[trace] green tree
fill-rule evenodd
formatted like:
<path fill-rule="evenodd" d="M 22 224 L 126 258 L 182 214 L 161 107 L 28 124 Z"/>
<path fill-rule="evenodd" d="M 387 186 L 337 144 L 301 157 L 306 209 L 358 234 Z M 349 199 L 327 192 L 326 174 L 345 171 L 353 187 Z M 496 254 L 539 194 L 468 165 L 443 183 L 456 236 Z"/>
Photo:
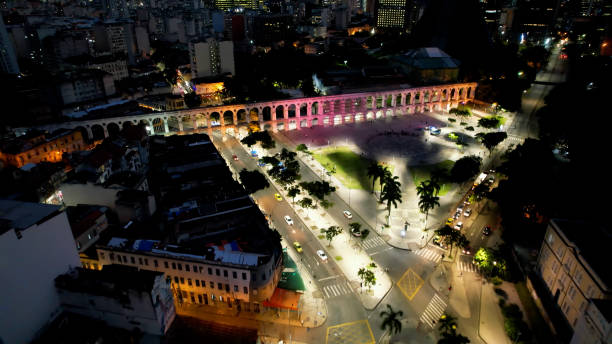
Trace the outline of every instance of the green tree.
<path fill-rule="evenodd" d="M 360 231 L 360 230 L 362 226 L 360 223 L 356 222 L 351 222 L 350 224 L 349 222 L 350 231 L 352 232 L 356 230 L 356 231 Z"/>
<path fill-rule="evenodd" d="M 308 213 L 308 209 L 315 209 L 316 207 L 316 206 L 311 198 L 306 197 L 299 200 L 298 199 L 297 204 L 301 207 L 307 210 Z"/>
<path fill-rule="evenodd" d="M 251 171 L 245 170 L 247 169 L 242 169 L 239 173 L 239 178 L 242 184 L 248 193 L 253 193 L 259 190 L 269 187 L 269 183 L 263 174 L 256 170 Z"/>
<path fill-rule="evenodd" d="M 446 244 L 450 245 L 450 254 L 452 254 L 454 244 L 460 247 L 467 247 L 469 244 L 469 240 L 458 230 L 456 230 L 447 225 L 437 230 L 436 229 L 435 234 L 439 236 L 444 240 Z"/>
<path fill-rule="evenodd" d="M 275 141 L 273 141 L 268 131 L 258 131 L 256 132 L 252 132 L 241 140 L 241 144 L 242 143 L 250 147 L 259 142 L 264 149 L 270 149 L 275 148 Z"/>
<path fill-rule="evenodd" d="M 489 151 L 489 156 L 497 145 L 503 141 L 507 138 L 507 132 L 492 132 L 490 133 L 478 133 L 476 136 Z"/>
<path fill-rule="evenodd" d="M 488 277 L 496 277 L 507 278 L 507 267 L 506 260 L 501 256 L 500 252 L 491 248 L 481 247 L 474 256 L 474 261 L 484 275 Z"/>
<path fill-rule="evenodd" d="M 437 196 L 441 188 L 437 178 L 431 178 L 431 179 L 420 182 L 416 189 L 419 196 L 426 194 Z"/>
<path fill-rule="evenodd" d="M 321 201 L 327 196 L 333 192 L 335 192 L 336 188 L 332 186 L 326 181 L 316 181 L 312 182 L 302 182 L 298 185 L 304 190 L 311 196 Z"/>
<path fill-rule="evenodd" d="M 390 213 L 392 204 L 397 209 L 397 202 L 402 203 L 401 188 L 401 183 L 397 180 L 400 179 L 396 176 L 390 177 L 388 175 L 385 179 L 383 190 L 381 192 L 381 196 L 380 198 L 382 202 L 386 202 L 386 207 L 388 212 L 387 219 L 387 226 L 389 223 Z"/>
<path fill-rule="evenodd" d="M 321 207 L 322 207 L 327 210 L 328 209 L 332 207 L 333 207 L 334 203 L 329 201 L 325 199 L 322 199 L 320 203 Z"/>
<path fill-rule="evenodd" d="M 394 311 L 391 305 L 387 304 L 387 310 L 380 313 L 380 316 L 383 320 L 381 326 L 381 330 L 386 331 L 391 335 L 400 333 L 402 329 L 402 324 L 400 319 L 403 315 L 403 311 L 399 310 L 398 311 Z"/>
<path fill-rule="evenodd" d="M 376 180 L 379 180 L 384 174 L 384 167 L 376 162 L 372 162 L 368 167 L 367 169 L 367 173 L 368 177 L 372 178 L 372 193 L 374 193 L 374 187 Z"/>
<path fill-rule="evenodd" d="M 436 207 L 440 207 L 439 198 L 440 197 L 429 194 L 422 194 L 420 195 L 419 196 L 419 203 L 418 201 L 419 210 L 426 215 L 425 222 L 425 230 L 427 229 L 427 225 L 428 215 L 429 211 L 434 209 Z"/>
<path fill-rule="evenodd" d="M 296 146 L 296 151 L 301 152 L 307 153 L 308 151 L 308 146 L 307 148 L 306 144 L 301 143 Z"/>
<path fill-rule="evenodd" d="M 328 240 L 328 246 L 331 246 L 331 241 L 337 236 L 343 232 L 343 230 L 341 227 L 337 226 L 329 226 L 325 231 L 326 240 Z"/>
<path fill-rule="evenodd" d="M 438 342 L 438 344 L 467 344 L 471 341 L 466 337 L 462 335 L 457 333 L 457 324 L 455 318 L 447 314 L 443 314 L 438 321 L 439 325 L 439 331 L 442 338 Z"/>
<path fill-rule="evenodd" d="M 375 275 L 372 271 L 367 268 L 360 268 L 358 272 L 358 276 L 361 280 L 362 281 L 362 285 L 366 287 L 368 290 L 376 283 L 376 279 Z"/>
<path fill-rule="evenodd" d="M 450 174 L 450 178 L 452 182 L 460 183 L 472 178 L 479 173 L 482 161 L 480 157 L 472 155 L 463 157 L 456 161 L 451 169 Z"/>
<path fill-rule="evenodd" d="M 492 129 L 499 128 L 501 124 L 501 122 L 500 118 L 496 116 L 491 116 L 493 117 L 485 117 L 478 120 L 478 126 L 488 129 Z"/>
<path fill-rule="evenodd" d="M 292 198 L 292 203 L 294 203 L 294 200 L 297 195 L 301 193 L 300 188 L 296 186 L 293 186 L 288 189 L 288 196 Z"/>
<path fill-rule="evenodd" d="M 394 178 L 391 172 L 387 167 L 383 167 L 383 171 L 379 181 L 380 181 L 380 188 L 381 200 L 380 198 L 381 203 L 383 202 L 382 197 L 383 188 L 385 187 L 386 183 L 390 181 Z"/>

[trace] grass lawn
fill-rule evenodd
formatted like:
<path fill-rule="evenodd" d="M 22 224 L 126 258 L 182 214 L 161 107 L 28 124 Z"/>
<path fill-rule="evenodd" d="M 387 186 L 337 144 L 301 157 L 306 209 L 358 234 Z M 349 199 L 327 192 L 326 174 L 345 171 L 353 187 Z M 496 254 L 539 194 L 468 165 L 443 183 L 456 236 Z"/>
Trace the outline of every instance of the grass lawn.
<path fill-rule="evenodd" d="M 364 158 L 350 150 L 348 147 L 338 147 L 336 148 L 327 148 L 314 151 L 313 156 L 318 162 L 328 170 L 332 169 L 335 165 L 336 171 L 335 177 L 339 179 L 342 184 L 347 187 L 353 189 L 371 190 L 371 182 L 367 175 L 367 169 L 371 160 Z"/>
<path fill-rule="evenodd" d="M 549 327 L 541 315 L 537 307 L 524 282 L 520 282 L 514 284 L 526 314 L 526 319 L 530 325 L 536 340 L 536 342 L 545 343 L 553 337 Z"/>
<path fill-rule="evenodd" d="M 439 169 L 443 169 L 449 172 L 453 165 L 454 165 L 454 161 L 450 160 L 446 160 L 439 163 L 430 165 L 423 165 L 407 166 L 413 178 L 415 185 L 419 185 L 423 181 L 430 179 L 431 172 Z M 439 193 L 439 197 L 445 195 L 453 186 L 451 182 L 445 179 L 440 180 L 441 188 Z"/>

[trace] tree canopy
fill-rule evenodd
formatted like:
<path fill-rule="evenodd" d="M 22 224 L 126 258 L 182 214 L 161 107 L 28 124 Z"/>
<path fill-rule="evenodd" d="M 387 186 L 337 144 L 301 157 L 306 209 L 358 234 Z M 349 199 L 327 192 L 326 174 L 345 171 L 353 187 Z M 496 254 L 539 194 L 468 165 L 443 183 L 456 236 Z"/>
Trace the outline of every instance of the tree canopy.
<path fill-rule="evenodd" d="M 243 168 L 239 173 L 239 177 L 242 184 L 248 193 L 253 193 L 259 190 L 269 187 L 269 183 L 264 175 L 257 170 L 249 171 Z"/>
<path fill-rule="evenodd" d="M 472 178 L 479 173 L 481 167 L 482 159 L 477 156 L 472 155 L 463 157 L 456 161 L 451 169 L 450 174 L 450 178 L 452 182 L 460 183 L 468 180 Z"/>

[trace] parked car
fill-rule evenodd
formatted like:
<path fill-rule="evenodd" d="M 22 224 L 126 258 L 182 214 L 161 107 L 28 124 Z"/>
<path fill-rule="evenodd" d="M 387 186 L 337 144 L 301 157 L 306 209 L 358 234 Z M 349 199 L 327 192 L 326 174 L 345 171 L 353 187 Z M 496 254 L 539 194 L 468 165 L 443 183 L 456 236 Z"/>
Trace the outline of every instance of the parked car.
<path fill-rule="evenodd" d="M 344 212 L 343 210 L 343 215 L 348 219 L 352 219 L 352 217 L 353 217 L 351 212 L 347 210 L 345 210 Z"/>
<path fill-rule="evenodd" d="M 472 251 L 471 247 L 469 246 L 462 248 L 462 253 L 468 255 L 470 255 Z"/>
<path fill-rule="evenodd" d="M 491 234 L 491 227 L 489 226 L 485 226 L 482 231 L 483 235 L 488 236 Z"/>
<path fill-rule="evenodd" d="M 328 258 L 326 254 L 323 250 L 317 250 L 316 252 L 318 256 L 319 256 L 322 261 L 326 262 Z"/>
<path fill-rule="evenodd" d="M 238 161 L 239 160 L 237 156 L 238 155 L 232 155 L 233 160 Z"/>
<path fill-rule="evenodd" d="M 456 220 L 461 216 L 461 212 L 457 212 L 453 215 L 453 219 Z"/>
<path fill-rule="evenodd" d="M 446 222 L 445 225 L 449 226 L 453 226 L 452 225 L 454 221 L 454 218 L 450 217 L 449 217 Z"/>
<path fill-rule="evenodd" d="M 284 219 L 287 223 L 289 225 L 293 225 L 293 221 L 289 216 L 285 216 Z"/>
<path fill-rule="evenodd" d="M 454 227 L 454 229 L 459 230 L 461 230 L 463 226 L 463 224 L 460 220 L 460 222 L 457 222 Z"/>
<path fill-rule="evenodd" d="M 299 242 L 295 241 L 293 244 L 294 247 L 298 253 L 302 253 L 303 251 L 303 250 Z"/>
<path fill-rule="evenodd" d="M 352 228 L 351 231 L 350 231 L 353 236 L 357 237 L 361 237 L 362 235 L 360 229 L 354 228 Z"/>
<path fill-rule="evenodd" d="M 464 209 L 464 204 L 462 204 L 464 203 L 460 204 L 457 208 L 456 212 L 458 213 L 462 213 Z"/>
<path fill-rule="evenodd" d="M 469 207 L 468 209 L 465 210 L 463 214 L 465 217 L 469 217 L 471 215 L 472 211 Z"/>
<path fill-rule="evenodd" d="M 281 195 L 277 193 L 276 194 L 275 192 L 274 197 L 277 201 L 282 201 L 283 199 Z"/>

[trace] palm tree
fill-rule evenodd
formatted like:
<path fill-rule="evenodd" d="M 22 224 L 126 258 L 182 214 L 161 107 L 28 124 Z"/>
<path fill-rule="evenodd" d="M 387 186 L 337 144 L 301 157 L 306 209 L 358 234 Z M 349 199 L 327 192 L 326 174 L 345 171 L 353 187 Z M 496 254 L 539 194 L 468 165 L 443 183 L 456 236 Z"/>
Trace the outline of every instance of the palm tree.
<path fill-rule="evenodd" d="M 398 177 L 396 176 L 394 177 L 387 167 L 382 167 L 382 173 L 380 177 L 380 193 L 382 196 L 382 192 L 384 187 L 388 181 Z"/>
<path fill-rule="evenodd" d="M 391 335 L 400 333 L 403 325 L 399 319 L 403 316 L 403 311 L 399 310 L 396 313 L 393 309 L 388 303 L 387 306 L 387 311 L 382 311 L 379 316 L 384 319 L 381 325 L 381 330 L 385 331 L 389 331 L 390 336 Z"/>
<path fill-rule="evenodd" d="M 455 318 L 447 314 L 443 314 L 440 318 L 438 322 L 439 324 L 439 329 L 441 334 L 448 333 L 455 331 L 457 326 Z"/>
<path fill-rule="evenodd" d="M 447 225 L 435 231 L 435 234 L 439 236 L 444 238 L 445 241 L 450 247 L 449 255 L 452 254 L 453 246 L 457 245 L 460 247 L 465 247 L 469 245 L 469 240 L 458 230 L 456 230 Z"/>
<path fill-rule="evenodd" d="M 462 335 L 457 333 L 457 326 L 455 318 L 447 314 L 443 314 L 439 320 L 439 330 L 442 338 L 438 342 L 438 344 L 467 344 L 471 341 L 466 337 Z"/>
<path fill-rule="evenodd" d="M 419 208 L 421 212 L 425 213 L 426 217 L 425 222 L 425 231 L 427 228 L 428 212 L 436 207 L 440 207 L 439 198 L 440 197 L 429 194 L 421 194 L 420 197 L 418 204 Z"/>
<path fill-rule="evenodd" d="M 437 196 L 441 188 L 441 187 L 438 182 L 437 178 L 431 178 L 433 179 L 422 181 L 417 187 L 417 195 L 422 196 L 420 195 L 426 194 L 435 195 Z"/>
<path fill-rule="evenodd" d="M 381 196 L 380 198 L 381 202 L 386 201 L 387 203 L 386 207 L 388 212 L 387 219 L 387 225 L 389 225 L 389 222 L 391 206 L 392 204 L 397 209 L 397 202 L 402 203 L 401 188 L 401 183 L 397 180 L 400 179 L 396 176 L 390 177 L 386 177 L 383 189 L 381 191 Z"/>
<path fill-rule="evenodd" d="M 380 179 L 380 178 L 383 174 L 383 169 L 381 165 L 374 161 L 369 165 L 367 169 L 367 173 L 368 177 L 372 178 L 372 193 L 374 193 L 374 187 L 376 180 Z"/>

